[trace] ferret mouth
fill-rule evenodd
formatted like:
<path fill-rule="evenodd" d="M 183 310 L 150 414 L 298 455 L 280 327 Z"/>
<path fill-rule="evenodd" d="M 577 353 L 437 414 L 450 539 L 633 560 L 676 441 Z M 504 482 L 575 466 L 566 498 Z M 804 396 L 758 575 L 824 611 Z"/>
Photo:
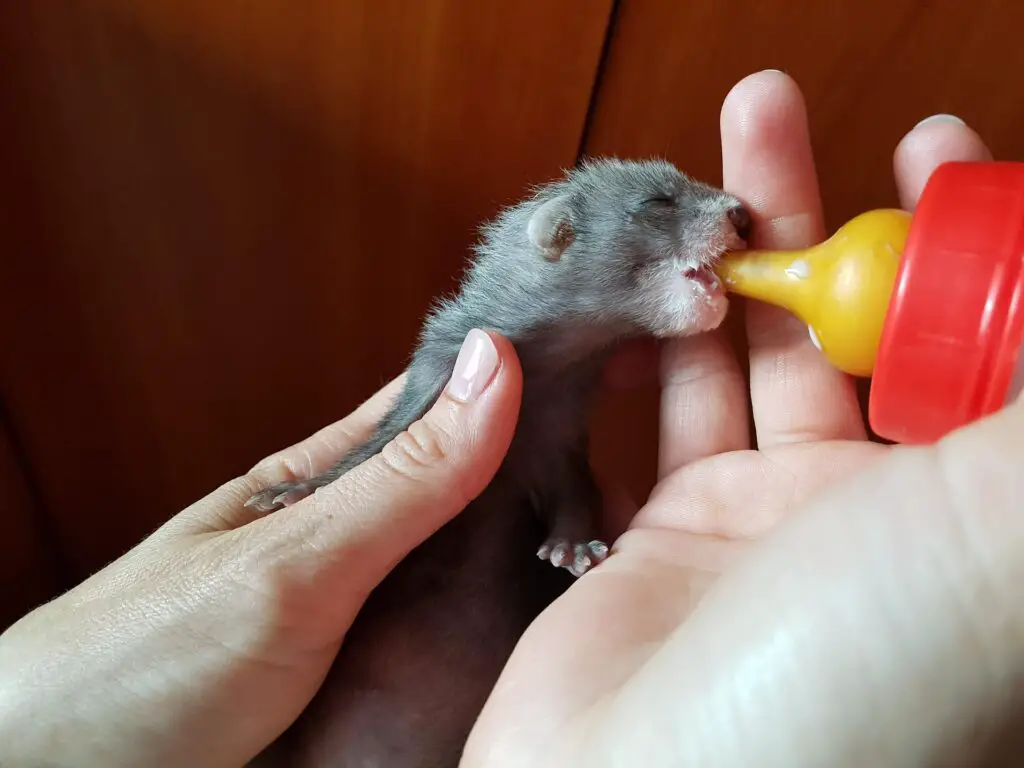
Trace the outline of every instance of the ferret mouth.
<path fill-rule="evenodd" d="M 715 272 L 709 267 L 689 267 L 682 270 L 683 277 L 697 283 L 709 293 L 715 293 L 721 290 L 722 286 L 721 280 Z"/>

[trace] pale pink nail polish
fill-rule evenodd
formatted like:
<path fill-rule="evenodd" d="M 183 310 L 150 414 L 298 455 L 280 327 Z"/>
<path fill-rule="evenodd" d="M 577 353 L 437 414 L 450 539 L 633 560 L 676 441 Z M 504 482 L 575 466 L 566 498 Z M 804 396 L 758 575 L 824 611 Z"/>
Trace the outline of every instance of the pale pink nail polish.
<path fill-rule="evenodd" d="M 914 128 L 918 128 L 930 124 L 938 122 L 945 122 L 962 125 L 966 125 L 965 121 L 957 116 L 949 114 L 935 114 L 920 121 Z"/>
<path fill-rule="evenodd" d="M 486 333 L 474 328 L 468 334 L 461 348 L 447 389 L 450 396 L 462 402 L 468 402 L 478 397 L 486 388 L 498 367 L 498 354 L 493 342 Z"/>

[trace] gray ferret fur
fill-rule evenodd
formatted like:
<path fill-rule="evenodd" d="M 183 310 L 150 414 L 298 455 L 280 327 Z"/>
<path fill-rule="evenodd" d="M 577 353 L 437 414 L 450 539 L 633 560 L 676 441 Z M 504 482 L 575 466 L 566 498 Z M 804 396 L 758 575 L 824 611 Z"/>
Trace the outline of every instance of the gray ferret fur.
<path fill-rule="evenodd" d="M 606 558 L 609 548 L 595 536 L 602 499 L 588 463 L 589 408 L 609 353 L 623 340 L 645 336 L 663 338 L 711 331 L 725 318 L 728 300 L 709 268 L 724 251 L 745 247 L 751 220 L 738 198 L 689 177 L 667 161 L 586 160 L 485 224 L 458 294 L 440 301 L 427 316 L 400 395 L 371 437 L 320 477 L 276 485 L 253 496 L 246 505 L 267 513 L 303 498 L 372 456 L 426 413 L 445 387 L 466 334 L 475 327 L 503 334 L 515 346 L 523 370 L 523 392 L 517 429 L 502 466 L 486 490 L 459 515 L 409 555 L 374 592 L 355 622 L 324 685 L 306 712 L 274 748 L 276 764 L 397 768 L 454 768 L 477 715 L 520 635 L 537 615 L 573 581 Z"/>

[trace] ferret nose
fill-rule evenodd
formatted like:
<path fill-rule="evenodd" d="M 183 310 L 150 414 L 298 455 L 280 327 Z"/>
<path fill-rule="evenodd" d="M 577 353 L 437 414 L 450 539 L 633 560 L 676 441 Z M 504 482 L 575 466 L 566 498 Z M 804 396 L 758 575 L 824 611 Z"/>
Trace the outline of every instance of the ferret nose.
<path fill-rule="evenodd" d="M 730 208 L 727 215 L 737 234 L 743 241 L 748 241 L 751 234 L 752 222 L 750 214 L 743 205 Z"/>

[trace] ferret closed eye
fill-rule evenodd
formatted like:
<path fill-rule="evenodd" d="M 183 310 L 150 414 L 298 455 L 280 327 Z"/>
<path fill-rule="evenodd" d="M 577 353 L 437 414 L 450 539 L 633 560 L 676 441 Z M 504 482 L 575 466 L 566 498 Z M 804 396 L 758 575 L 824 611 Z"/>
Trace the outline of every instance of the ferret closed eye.
<path fill-rule="evenodd" d="M 660 205 L 669 206 L 674 204 L 674 198 L 667 196 L 663 196 L 661 197 L 653 197 L 645 199 L 642 204 L 644 206 L 651 206 Z"/>

